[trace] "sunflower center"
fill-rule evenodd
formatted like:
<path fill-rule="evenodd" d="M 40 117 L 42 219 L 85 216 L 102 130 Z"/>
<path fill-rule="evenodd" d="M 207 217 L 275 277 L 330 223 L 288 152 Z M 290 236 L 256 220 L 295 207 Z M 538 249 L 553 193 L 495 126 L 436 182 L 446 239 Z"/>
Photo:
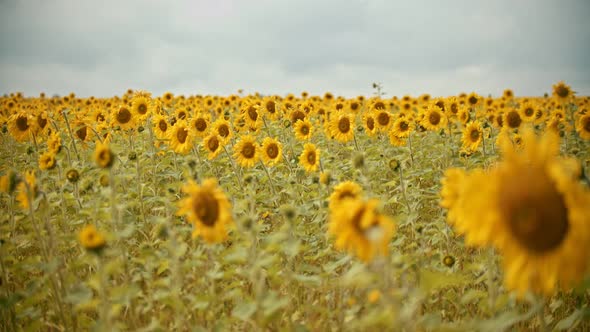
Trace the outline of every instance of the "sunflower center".
<path fill-rule="evenodd" d="M 310 151 L 307 155 L 307 160 L 309 164 L 314 165 L 315 165 L 316 159 L 316 155 L 314 151 Z"/>
<path fill-rule="evenodd" d="M 472 129 L 470 133 L 470 138 L 472 142 L 475 142 L 479 139 L 480 135 L 479 131 L 476 129 Z"/>
<path fill-rule="evenodd" d="M 305 118 L 305 114 L 302 112 L 297 110 L 293 112 L 291 116 L 291 121 L 292 121 L 294 125 L 297 121 L 302 120 Z"/>
<path fill-rule="evenodd" d="M 468 102 L 472 105 L 473 105 L 477 104 L 478 100 L 478 98 L 474 96 L 470 96 L 468 99 Z"/>
<path fill-rule="evenodd" d="M 105 118 L 103 114 L 101 113 L 100 113 L 96 116 L 96 120 L 97 122 L 101 122 L 105 121 Z"/>
<path fill-rule="evenodd" d="M 570 91 L 565 85 L 560 85 L 556 87 L 555 92 L 558 96 L 562 98 L 565 98 L 569 95 Z"/>
<path fill-rule="evenodd" d="M 86 139 L 87 133 L 87 128 L 88 127 L 84 126 L 83 127 L 79 129 L 76 131 L 76 135 L 80 140 L 84 141 Z"/>
<path fill-rule="evenodd" d="M 43 117 L 40 114 L 37 118 L 37 122 L 39 126 L 41 129 L 45 128 L 45 127 L 47 124 L 47 119 Z"/>
<path fill-rule="evenodd" d="M 556 190 L 555 186 L 542 169 L 536 168 L 523 173 L 516 173 L 510 174 L 501 188 L 499 200 L 499 207 L 512 233 L 522 246 L 535 253 L 542 254 L 559 246 L 565 238 L 569 228 L 567 208 L 562 195 Z"/>
<path fill-rule="evenodd" d="M 366 206 L 364 205 L 352 216 L 351 223 L 355 231 L 360 232 L 358 233 L 363 233 L 363 228 L 362 230 L 361 224 L 362 218 L 366 210 Z"/>
<path fill-rule="evenodd" d="M 381 126 L 387 126 L 389 123 L 390 119 L 389 114 L 388 114 L 385 112 L 381 112 L 378 114 L 377 121 Z"/>
<path fill-rule="evenodd" d="M 380 102 L 375 103 L 374 108 L 375 109 L 379 110 L 380 109 L 385 109 L 385 104 L 383 102 L 379 101 Z"/>
<path fill-rule="evenodd" d="M 255 155 L 255 147 L 252 143 L 248 142 L 246 142 L 243 147 L 241 151 L 242 154 L 245 158 L 250 159 L 254 157 Z"/>
<path fill-rule="evenodd" d="M 131 115 L 132 116 L 130 112 L 127 108 L 121 108 L 117 114 L 116 118 L 118 123 L 124 124 L 128 123 L 131 119 Z"/>
<path fill-rule="evenodd" d="M 452 103 L 450 106 L 450 109 L 453 114 L 456 114 L 458 111 L 458 105 L 456 103 Z"/>
<path fill-rule="evenodd" d="M 196 127 L 197 131 L 202 132 L 206 130 L 207 128 L 207 122 L 202 118 L 198 118 L 195 122 L 195 129 Z"/>
<path fill-rule="evenodd" d="M 267 156 L 272 159 L 273 159 L 277 158 L 279 150 L 277 144 L 273 143 L 272 143 L 268 145 L 266 149 Z"/>
<path fill-rule="evenodd" d="M 218 202 L 212 194 L 208 193 L 200 192 L 193 197 L 193 204 L 192 208 L 194 213 L 203 224 L 207 226 L 212 227 L 216 222 L 219 216 L 220 212 L 220 208 Z"/>
<path fill-rule="evenodd" d="M 305 125 L 303 125 L 304 126 L 301 126 L 300 131 L 304 136 L 305 134 L 305 136 L 309 134 L 309 127 Z"/>
<path fill-rule="evenodd" d="M 434 125 L 435 126 L 439 124 L 441 119 L 441 115 L 437 112 L 431 112 L 429 115 L 429 120 L 430 124 Z"/>
<path fill-rule="evenodd" d="M 375 126 L 374 121 L 375 120 L 371 117 L 368 117 L 366 123 L 367 127 L 369 130 L 373 130 Z"/>
<path fill-rule="evenodd" d="M 138 113 L 144 115 L 142 114 L 146 114 L 147 110 L 148 110 L 147 105 L 146 105 L 142 103 L 138 107 Z"/>
<path fill-rule="evenodd" d="M 445 105 L 443 101 L 441 100 L 438 101 L 434 104 L 437 106 L 443 111 L 445 110 Z"/>
<path fill-rule="evenodd" d="M 181 128 L 177 131 L 176 136 L 178 141 L 182 144 L 184 144 L 186 141 L 188 134 L 188 130 L 185 128 Z"/>
<path fill-rule="evenodd" d="M 258 117 L 258 115 L 257 111 L 254 106 L 250 106 L 248 109 L 248 114 L 249 118 L 253 121 L 256 121 Z"/>
<path fill-rule="evenodd" d="M 534 114 L 535 113 L 533 108 L 529 107 L 527 107 L 526 109 L 525 107 L 524 114 L 528 117 L 532 117 Z"/>
<path fill-rule="evenodd" d="M 224 138 L 229 136 L 229 129 L 227 125 L 223 124 L 224 125 L 219 126 L 218 131 L 219 135 Z"/>
<path fill-rule="evenodd" d="M 219 140 L 214 136 L 207 142 L 207 146 L 210 151 L 214 152 L 218 149 L 219 145 Z"/>
<path fill-rule="evenodd" d="M 507 114 L 506 118 L 507 124 L 510 128 L 518 128 L 520 125 L 522 121 L 520 115 L 515 111 L 511 111 Z"/>
<path fill-rule="evenodd" d="M 409 125 L 408 122 L 404 121 L 401 121 L 399 125 L 399 127 L 400 131 L 404 132 L 408 130 L 409 129 Z"/>
<path fill-rule="evenodd" d="M 358 110 L 359 106 L 359 104 L 355 102 L 352 102 L 350 106 L 351 110 L 355 111 Z"/>
<path fill-rule="evenodd" d="M 158 122 L 158 126 L 161 131 L 164 132 L 167 130 L 167 126 L 168 126 L 166 121 L 162 119 Z"/>
<path fill-rule="evenodd" d="M 21 115 L 16 119 L 16 123 L 17 127 L 20 131 L 25 131 L 29 128 L 28 121 L 27 117 Z"/>
<path fill-rule="evenodd" d="M 269 113 L 274 114 L 276 111 L 276 106 L 274 101 L 268 101 L 266 104 L 266 109 Z"/>
<path fill-rule="evenodd" d="M 590 116 L 589 118 L 588 116 L 584 118 L 582 122 L 584 122 L 583 123 L 582 127 L 584 131 L 589 132 L 590 132 Z"/>
<path fill-rule="evenodd" d="M 350 129 L 350 120 L 347 118 L 349 117 L 344 117 L 340 119 L 338 123 L 338 128 L 341 133 L 348 133 Z"/>
<path fill-rule="evenodd" d="M 178 113 L 177 117 L 180 119 L 185 119 L 187 115 L 186 112 L 182 111 Z"/>

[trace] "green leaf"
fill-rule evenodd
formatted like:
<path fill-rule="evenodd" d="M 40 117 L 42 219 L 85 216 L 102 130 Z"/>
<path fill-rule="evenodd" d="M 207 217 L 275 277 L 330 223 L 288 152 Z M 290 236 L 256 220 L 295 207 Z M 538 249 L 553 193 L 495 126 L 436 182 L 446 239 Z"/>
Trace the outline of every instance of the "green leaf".
<path fill-rule="evenodd" d="M 257 304 L 251 301 L 247 301 L 249 302 L 240 303 L 235 307 L 234 308 L 231 315 L 241 320 L 247 320 L 256 312 L 257 308 Z"/>
<path fill-rule="evenodd" d="M 578 309 L 579 310 L 576 310 L 571 314 L 567 317 L 558 322 L 555 326 L 555 329 L 560 330 L 566 330 L 571 328 L 574 324 L 575 322 L 581 318 L 583 311 Z"/>
<path fill-rule="evenodd" d="M 451 274 L 443 272 L 424 269 L 420 271 L 420 288 L 425 292 L 429 292 L 436 289 L 460 285 L 466 283 L 468 279 L 464 276 L 459 274 Z"/>

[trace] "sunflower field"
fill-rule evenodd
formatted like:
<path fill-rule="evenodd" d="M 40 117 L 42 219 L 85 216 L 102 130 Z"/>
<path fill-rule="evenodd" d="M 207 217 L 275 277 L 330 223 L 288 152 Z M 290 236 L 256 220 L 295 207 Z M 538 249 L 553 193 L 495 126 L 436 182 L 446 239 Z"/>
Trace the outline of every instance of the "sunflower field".
<path fill-rule="evenodd" d="M 508 89 L 499 97 L 463 93 L 447 97 L 385 97 L 377 83 L 374 95 L 343 98 L 330 93 L 277 96 L 260 94 L 153 96 L 150 92 L 130 90 L 112 98 L 10 94 L 0 98 L 0 208 L 0 326 L 2 331 L 368 331 L 380 330 L 417 331 L 590 330 L 590 97 L 576 95 L 570 86 L 559 81 L 546 96 L 520 97 Z"/>

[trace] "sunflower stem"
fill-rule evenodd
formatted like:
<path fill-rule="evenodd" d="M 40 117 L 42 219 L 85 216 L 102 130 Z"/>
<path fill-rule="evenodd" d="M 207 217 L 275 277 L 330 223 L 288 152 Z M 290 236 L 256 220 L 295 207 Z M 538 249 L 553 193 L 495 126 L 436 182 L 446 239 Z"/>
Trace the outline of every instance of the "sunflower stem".
<path fill-rule="evenodd" d="M 118 210 L 116 204 L 117 204 L 115 175 L 113 170 L 114 166 L 109 169 L 109 184 L 111 191 L 110 195 L 111 201 L 110 199 L 111 211 L 111 219 L 115 233 L 118 233 L 119 223 L 119 215 Z"/>
<path fill-rule="evenodd" d="M 356 152 L 360 152 L 360 150 L 356 137 L 356 135 L 353 135 L 353 138 L 356 150 L 358 151 Z"/>
<path fill-rule="evenodd" d="M 243 185 L 242 184 L 242 180 L 241 175 L 229 153 L 224 144 L 223 148 L 231 164 L 237 179 L 240 189 Z"/>
<path fill-rule="evenodd" d="M 71 141 L 74 151 L 77 157 L 78 161 L 81 161 L 80 156 L 78 152 L 73 134 L 70 126 L 69 123 L 66 112 L 64 111 L 61 112 L 61 113 L 65 121 L 66 125 Z"/>
<path fill-rule="evenodd" d="M 3 254 L 3 249 L 1 245 L 0 248 L 0 266 L 2 274 L 2 280 L 6 283 L 5 287 L 3 284 L 3 287 L 5 291 L 5 298 L 10 298 L 11 292 L 9 291 L 8 282 L 8 275 L 6 271 L 6 269 L 4 265 Z M 12 331 L 17 331 L 16 322 L 16 315 L 13 307 L 10 307 L 9 314 L 10 320 L 10 324 L 12 328 Z"/>
<path fill-rule="evenodd" d="M 414 163 L 413 151 L 412 144 L 411 133 L 412 132 L 408 133 L 408 145 L 411 159 L 412 167 Z M 400 168 L 400 174 L 401 172 L 401 166 Z"/>
<path fill-rule="evenodd" d="M 277 196 L 277 195 L 273 180 L 268 169 L 264 163 L 264 162 L 261 161 L 261 163 L 266 174 L 268 178 L 273 195 L 273 202 L 275 206 L 276 208 L 277 206 L 276 200 Z"/>
<path fill-rule="evenodd" d="M 103 325 L 103 329 L 106 331 L 111 331 L 111 325 L 109 311 L 109 302 L 108 298 L 107 291 L 108 276 L 106 270 L 102 261 L 100 254 L 96 256 L 96 260 L 97 272 L 99 276 L 99 287 L 100 309 L 100 320 Z"/>
<path fill-rule="evenodd" d="M 400 178 L 400 184 L 402 191 L 403 196 L 408 210 L 408 214 L 412 213 L 411 212 L 411 209 L 408 197 L 407 196 L 406 188 L 403 173 L 403 167 L 400 162 L 399 172 Z"/>

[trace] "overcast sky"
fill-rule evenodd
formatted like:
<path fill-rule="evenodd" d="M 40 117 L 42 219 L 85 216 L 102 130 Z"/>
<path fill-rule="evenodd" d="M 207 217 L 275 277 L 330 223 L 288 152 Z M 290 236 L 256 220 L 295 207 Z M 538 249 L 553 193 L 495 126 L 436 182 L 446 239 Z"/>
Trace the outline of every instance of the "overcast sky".
<path fill-rule="evenodd" d="M 388 95 L 421 94 L 448 95 L 474 91 L 483 94 L 499 95 L 506 88 L 512 88 L 517 95 L 540 95 L 551 90 L 551 84 L 563 79 L 580 95 L 590 95 L 590 0 L 570 1 L 483 1 L 303 0 L 291 1 L 269 0 L 233 1 L 229 0 L 167 1 L 143 0 L 132 1 L 32 0 L 0 0 L 0 93 L 21 91 L 28 95 L 76 92 L 80 96 L 118 96 L 128 88 L 148 90 L 157 95 L 170 91 L 179 94 L 231 94 L 242 88 L 247 92 L 274 94 L 298 93 L 305 90 L 317 95 L 327 91 L 347 96 L 372 94 L 371 82 L 381 82 Z"/>

